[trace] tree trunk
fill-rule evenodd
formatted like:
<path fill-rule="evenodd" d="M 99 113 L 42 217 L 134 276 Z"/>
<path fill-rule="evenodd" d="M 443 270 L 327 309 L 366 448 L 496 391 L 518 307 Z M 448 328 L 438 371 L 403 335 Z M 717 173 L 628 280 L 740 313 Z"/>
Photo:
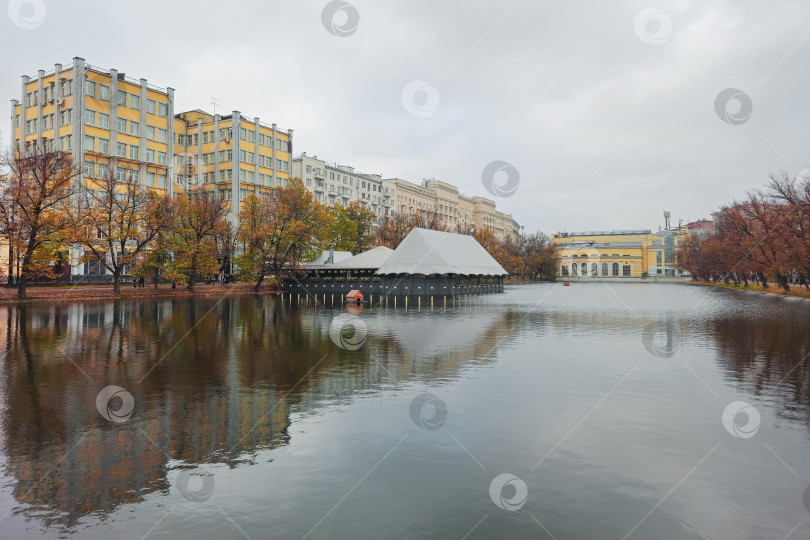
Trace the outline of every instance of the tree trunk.
<path fill-rule="evenodd" d="M 19 283 L 17 291 L 18 291 L 18 299 L 25 299 L 26 295 L 28 271 L 33 254 L 35 250 L 35 246 L 32 238 L 28 245 L 22 261 L 22 266 L 20 270 Z"/>
<path fill-rule="evenodd" d="M 757 272 L 757 275 L 763 287 L 763 289 L 767 289 L 768 287 L 768 283 L 766 278 L 763 272 L 759 271 L 761 272 Z"/>
<path fill-rule="evenodd" d="M 119 295 L 121 291 L 120 292 L 121 276 L 121 271 L 120 267 L 116 267 L 113 271 L 113 286 L 115 295 Z"/>
<path fill-rule="evenodd" d="M 260 287 L 264 279 L 264 273 L 262 273 L 259 277 L 255 286 L 254 285 L 254 289 L 257 293 L 260 289 Z"/>
<path fill-rule="evenodd" d="M 195 282 L 196 272 L 196 264 L 192 262 L 191 268 L 190 266 L 187 284 L 187 289 L 193 291 Z"/>

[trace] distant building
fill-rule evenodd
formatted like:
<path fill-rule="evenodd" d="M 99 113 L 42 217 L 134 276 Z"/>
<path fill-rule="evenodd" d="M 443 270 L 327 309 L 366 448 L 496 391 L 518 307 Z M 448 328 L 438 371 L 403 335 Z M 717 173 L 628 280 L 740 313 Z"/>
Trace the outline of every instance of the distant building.
<path fill-rule="evenodd" d="M 690 234 L 697 234 L 702 236 L 707 235 L 713 233 L 714 228 L 712 220 L 705 219 L 701 219 L 696 221 L 688 223 L 685 226 Z"/>
<path fill-rule="evenodd" d="M 451 232 L 466 233 L 476 230 L 491 229 L 496 239 L 503 240 L 510 236 L 517 237 L 520 227 L 511 215 L 496 210 L 495 202 L 484 197 L 463 195 L 455 185 L 434 179 L 424 180 L 420 185 L 398 178 L 383 178 L 378 174 L 366 174 L 357 172 L 354 167 L 327 162 L 315 156 L 308 156 L 305 152 L 293 160 L 293 176 L 300 178 L 308 189 L 313 192 L 317 200 L 330 206 L 337 204 L 344 206 L 356 200 L 372 210 L 378 216 L 392 216 L 396 211 L 412 217 L 419 213 L 424 217 L 435 214 Z"/>
<path fill-rule="evenodd" d="M 294 177 L 300 178 L 319 202 L 331 206 L 338 204 L 346 207 L 351 201 L 358 200 L 365 206 L 369 208 L 378 216 L 393 215 L 394 194 L 392 185 L 384 185 L 380 175 L 370 175 L 359 173 L 352 167 L 335 163 L 329 163 L 314 156 L 309 156 L 304 152 L 298 157 L 293 159 L 292 169 Z"/>
<path fill-rule="evenodd" d="M 558 248 L 560 259 L 558 276 L 563 277 L 633 278 L 652 277 L 689 277 L 690 273 L 677 266 L 676 250 L 687 236 L 687 227 L 682 227 L 674 230 L 665 230 L 654 233 L 648 229 L 559 233 L 552 235 L 553 244 Z"/>

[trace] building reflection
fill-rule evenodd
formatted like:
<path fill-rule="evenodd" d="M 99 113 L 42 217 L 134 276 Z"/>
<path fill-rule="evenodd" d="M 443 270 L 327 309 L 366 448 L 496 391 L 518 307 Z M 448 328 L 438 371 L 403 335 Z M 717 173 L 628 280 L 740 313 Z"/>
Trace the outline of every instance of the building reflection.
<path fill-rule="evenodd" d="M 355 352 L 338 349 L 329 338 L 328 327 L 337 311 L 316 308 L 298 309 L 266 297 L 236 297 L 223 300 L 173 300 L 7 307 L 0 308 L 0 343 L 4 349 L 0 402 L 5 475 L 11 482 L 17 509 L 48 526 L 67 530 L 89 515 L 103 516 L 121 505 L 138 502 L 152 492 L 170 490 L 167 474 L 170 469 L 208 463 L 223 463 L 232 467 L 251 462 L 259 452 L 288 445 L 291 414 L 314 411 L 325 401 L 380 387 L 385 381 L 456 376 L 461 365 L 492 350 L 495 343 L 514 332 L 517 323 L 508 313 L 456 314 L 450 320 L 464 336 L 464 343 L 450 341 L 430 313 L 414 314 L 369 310 L 362 315 L 370 327 L 366 346 Z M 96 395 L 108 384 L 123 387 L 133 395 L 135 407 L 130 419 L 122 423 L 109 422 L 96 411 Z"/>

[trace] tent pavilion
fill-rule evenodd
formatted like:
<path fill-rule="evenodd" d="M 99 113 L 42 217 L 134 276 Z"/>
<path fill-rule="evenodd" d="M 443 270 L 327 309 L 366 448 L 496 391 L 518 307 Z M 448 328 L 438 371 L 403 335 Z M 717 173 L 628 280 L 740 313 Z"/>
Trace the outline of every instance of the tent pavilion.
<path fill-rule="evenodd" d="M 352 257 L 346 257 L 331 264 L 309 265 L 305 267 L 307 275 L 300 280 L 284 283 L 284 291 L 317 294 L 346 294 L 351 290 L 359 290 L 368 298 L 387 296 L 435 295 L 440 296 L 451 296 L 463 294 L 503 292 L 503 278 L 508 274 L 503 268 L 472 236 L 425 229 L 415 227 L 395 250 L 380 246 Z"/>

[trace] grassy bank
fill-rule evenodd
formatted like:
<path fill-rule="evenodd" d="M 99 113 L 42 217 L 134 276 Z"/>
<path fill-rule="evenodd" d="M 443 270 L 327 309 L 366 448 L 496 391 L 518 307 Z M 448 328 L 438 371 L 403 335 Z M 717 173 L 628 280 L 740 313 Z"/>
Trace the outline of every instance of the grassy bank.
<path fill-rule="evenodd" d="M 742 284 L 738 286 L 731 282 L 728 285 L 722 282 L 718 283 L 710 283 L 697 281 L 693 281 L 692 284 L 737 290 L 754 292 L 784 296 L 810 299 L 810 291 L 801 286 L 791 286 L 789 291 L 785 291 L 780 287 L 778 287 L 774 284 L 770 284 L 768 288 L 764 289 L 761 285 L 751 283 L 746 287 Z"/>
<path fill-rule="evenodd" d="M 127 287 L 122 285 L 121 294 L 116 296 L 111 285 L 98 285 L 31 287 L 27 288 L 27 297 L 24 301 L 17 299 L 16 289 L 0 288 L 0 304 L 6 304 L 26 302 L 51 302 L 122 299 L 138 299 L 180 297 L 217 297 L 230 294 L 257 294 L 251 284 L 209 285 L 196 285 L 193 292 L 187 290 L 184 285 L 178 285 L 176 289 L 172 289 L 170 285 L 161 285 L 156 289 L 152 286 L 148 285 L 142 288 Z M 261 288 L 258 294 L 276 294 L 278 290 L 270 286 Z"/>

